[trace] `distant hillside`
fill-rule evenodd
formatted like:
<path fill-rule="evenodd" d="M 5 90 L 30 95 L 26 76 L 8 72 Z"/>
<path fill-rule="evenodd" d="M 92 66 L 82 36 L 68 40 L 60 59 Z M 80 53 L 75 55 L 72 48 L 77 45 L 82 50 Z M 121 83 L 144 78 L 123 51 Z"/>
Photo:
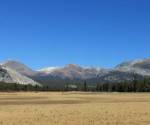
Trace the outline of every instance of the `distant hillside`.
<path fill-rule="evenodd" d="M 26 76 L 21 74 L 14 70 L 8 67 L 2 66 L 0 66 L 0 82 L 10 83 L 14 83 L 28 85 L 28 84 L 35 85 L 39 85 L 41 84 L 37 82 Z"/>
<path fill-rule="evenodd" d="M 2 69 L 0 78 L 2 82 L 3 81 L 10 82 L 14 82 L 14 81 L 21 84 L 40 84 L 54 88 L 63 88 L 67 84 L 76 84 L 82 86 L 84 86 L 83 85 L 85 81 L 90 85 L 94 85 L 94 86 L 99 83 L 120 83 L 126 81 L 130 82 L 134 80 L 134 75 L 136 74 L 138 79 L 141 80 L 145 78 L 149 78 L 150 76 L 150 59 L 141 59 L 139 60 L 127 61 L 120 64 L 115 67 L 116 68 L 110 69 L 101 68 L 89 67 L 84 67 L 73 64 L 70 64 L 63 67 L 49 67 L 45 68 L 35 71 L 30 68 L 27 66 L 19 62 L 11 60 L 5 62 L 1 64 Z"/>

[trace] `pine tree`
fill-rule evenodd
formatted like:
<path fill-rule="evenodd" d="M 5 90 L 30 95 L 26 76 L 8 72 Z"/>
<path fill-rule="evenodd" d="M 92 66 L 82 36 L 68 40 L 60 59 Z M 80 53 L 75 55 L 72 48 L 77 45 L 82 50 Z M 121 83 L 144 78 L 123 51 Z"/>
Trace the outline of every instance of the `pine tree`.
<path fill-rule="evenodd" d="M 85 80 L 84 85 L 84 91 L 87 91 L 87 84 Z"/>

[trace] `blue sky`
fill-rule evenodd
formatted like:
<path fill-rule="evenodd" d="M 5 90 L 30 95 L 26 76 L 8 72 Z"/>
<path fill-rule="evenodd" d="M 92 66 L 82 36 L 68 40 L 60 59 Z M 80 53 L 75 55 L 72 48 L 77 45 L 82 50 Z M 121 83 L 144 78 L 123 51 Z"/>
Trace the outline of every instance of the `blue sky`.
<path fill-rule="evenodd" d="M 0 0 L 0 7 L 0 60 L 13 59 L 18 60 L 35 69 L 47 66 L 61 66 L 66 64 L 73 63 L 85 66 L 89 66 L 112 67 L 121 62 L 126 60 L 130 60 L 140 58 L 150 58 L 150 1 L 148 0 Z"/>

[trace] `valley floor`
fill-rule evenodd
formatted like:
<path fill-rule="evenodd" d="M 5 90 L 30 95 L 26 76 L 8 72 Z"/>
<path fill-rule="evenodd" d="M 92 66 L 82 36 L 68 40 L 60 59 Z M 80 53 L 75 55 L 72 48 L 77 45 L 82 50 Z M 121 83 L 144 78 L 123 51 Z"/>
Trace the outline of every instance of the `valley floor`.
<path fill-rule="evenodd" d="M 36 93 L 32 92 L 26 93 L 19 92 L 21 93 L 0 93 L 0 125 L 150 125 L 150 93 L 94 93 L 72 92 L 42 92 Z"/>

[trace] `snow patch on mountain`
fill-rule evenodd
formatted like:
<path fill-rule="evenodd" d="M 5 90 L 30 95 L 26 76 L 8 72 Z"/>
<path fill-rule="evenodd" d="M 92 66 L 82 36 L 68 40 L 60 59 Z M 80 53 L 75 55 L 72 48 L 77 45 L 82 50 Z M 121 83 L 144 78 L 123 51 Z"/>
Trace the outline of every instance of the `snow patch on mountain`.
<path fill-rule="evenodd" d="M 47 74 L 48 74 L 56 70 L 62 68 L 60 67 L 45 67 L 47 68 L 43 68 L 39 70 L 36 71 L 41 72 L 43 72 Z"/>
<path fill-rule="evenodd" d="M 150 76 L 150 59 L 138 59 L 140 60 L 136 60 L 125 62 L 124 62 L 116 66 L 115 69 L 120 71 L 127 72 L 131 72 L 139 74 L 145 76 Z M 148 66 L 147 67 L 147 68 L 144 67 Z"/>

